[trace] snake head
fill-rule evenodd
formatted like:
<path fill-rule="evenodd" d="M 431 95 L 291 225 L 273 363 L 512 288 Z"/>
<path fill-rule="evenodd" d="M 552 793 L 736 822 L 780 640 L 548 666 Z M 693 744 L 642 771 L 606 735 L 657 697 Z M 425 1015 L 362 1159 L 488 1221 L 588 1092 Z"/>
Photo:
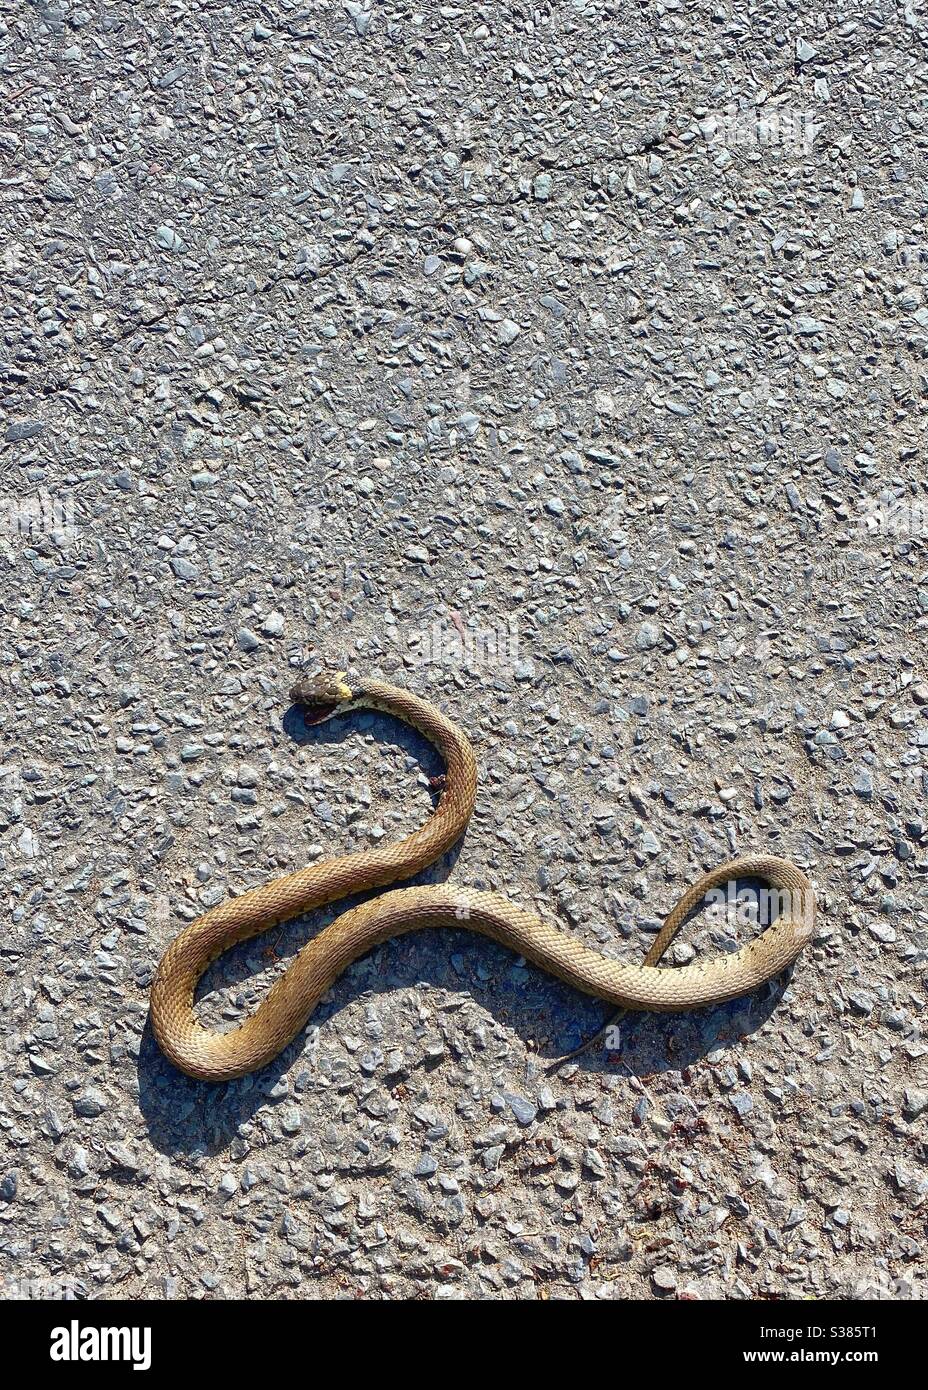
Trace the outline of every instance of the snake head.
<path fill-rule="evenodd" d="M 302 707 L 304 722 L 309 725 L 319 724 L 335 716 L 353 697 L 353 690 L 345 683 L 345 672 L 325 672 L 317 675 L 300 678 L 291 690 L 291 700 Z"/>

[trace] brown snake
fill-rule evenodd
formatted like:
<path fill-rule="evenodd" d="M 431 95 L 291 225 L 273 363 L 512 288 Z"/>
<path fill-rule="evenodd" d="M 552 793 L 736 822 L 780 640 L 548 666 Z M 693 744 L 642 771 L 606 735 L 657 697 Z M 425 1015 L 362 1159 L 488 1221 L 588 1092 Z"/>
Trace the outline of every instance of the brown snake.
<path fill-rule="evenodd" d="M 359 707 L 383 710 L 416 728 L 441 752 L 447 769 L 438 805 L 423 826 L 397 843 L 327 860 L 229 899 L 204 914 L 182 931 L 163 955 L 152 987 L 150 1013 L 154 1035 L 168 1059 L 189 1075 L 217 1083 L 241 1076 L 267 1065 L 301 1031 L 322 996 L 350 963 L 390 937 L 422 928 L 466 926 L 492 938 L 579 989 L 625 1008 L 666 1012 L 704 1007 L 747 993 L 789 966 L 813 934 L 815 895 L 807 877 L 788 861 L 769 855 L 750 855 L 727 862 L 698 878 L 677 901 L 641 964 L 627 964 L 604 956 L 535 915 L 497 895 L 444 885 L 403 888 L 364 902 L 339 916 L 302 949 L 246 1022 L 226 1033 L 203 1029 L 193 1012 L 196 986 L 207 966 L 230 946 L 327 903 L 415 875 L 455 845 L 470 819 L 476 796 L 476 762 L 467 736 L 429 702 L 401 689 L 367 678 L 348 687 L 342 677 L 329 675 L 299 681 L 291 695 L 312 724 Z M 676 968 L 655 968 L 683 921 L 709 891 L 740 876 L 764 878 L 777 892 L 779 915 L 760 935 L 730 954 Z"/>

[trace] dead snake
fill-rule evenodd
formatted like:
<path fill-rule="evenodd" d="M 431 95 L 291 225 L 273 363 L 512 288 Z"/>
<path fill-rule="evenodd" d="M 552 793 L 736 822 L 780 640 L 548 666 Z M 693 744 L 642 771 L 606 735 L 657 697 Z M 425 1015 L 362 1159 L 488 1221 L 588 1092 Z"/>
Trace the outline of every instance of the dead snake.
<path fill-rule="evenodd" d="M 442 753 L 447 771 L 437 808 L 424 825 L 399 842 L 324 861 L 224 901 L 187 926 L 165 951 L 152 986 L 150 1014 L 154 1035 L 165 1054 L 183 1072 L 215 1083 L 244 1075 L 267 1065 L 303 1028 L 320 999 L 350 963 L 390 937 L 422 928 L 466 926 L 491 938 L 581 990 L 628 1009 L 669 1012 L 704 1007 L 747 993 L 789 966 L 812 935 L 816 900 L 809 879 L 791 863 L 773 855 L 753 854 L 729 861 L 697 878 L 674 906 L 641 964 L 630 964 L 606 957 L 523 908 L 495 894 L 446 885 L 403 888 L 364 902 L 343 913 L 301 950 L 250 1018 L 229 1032 L 203 1029 L 193 1010 L 197 982 L 211 962 L 232 945 L 322 905 L 413 876 L 449 850 L 463 833 L 474 807 L 477 780 L 474 753 L 464 733 L 429 702 L 409 692 L 369 678 L 348 686 L 340 674 L 300 680 L 291 694 L 309 723 L 318 723 L 354 708 L 381 709 L 415 728 Z M 744 875 L 762 878 L 777 890 L 779 915 L 762 933 L 734 952 L 677 968 L 656 968 L 683 920 L 710 890 Z"/>

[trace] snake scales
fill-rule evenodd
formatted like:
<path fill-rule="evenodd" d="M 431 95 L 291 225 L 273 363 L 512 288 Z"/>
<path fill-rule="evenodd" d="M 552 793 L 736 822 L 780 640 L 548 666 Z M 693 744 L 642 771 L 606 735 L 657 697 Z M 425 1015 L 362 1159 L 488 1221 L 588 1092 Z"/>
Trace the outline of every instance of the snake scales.
<path fill-rule="evenodd" d="M 210 963 L 230 946 L 329 902 L 413 876 L 450 849 L 462 834 L 474 808 L 477 766 L 467 737 L 429 702 L 401 689 L 368 678 L 347 687 L 342 677 L 330 675 L 301 680 L 291 693 L 310 724 L 357 707 L 385 710 L 417 729 L 440 750 L 447 766 L 439 804 L 425 824 L 399 842 L 318 863 L 222 902 L 189 925 L 170 945 L 160 963 L 151 992 L 150 1022 L 160 1047 L 175 1065 L 193 1077 L 218 1082 L 241 1076 L 268 1064 L 303 1028 L 319 1000 L 350 963 L 389 937 L 422 928 L 465 925 L 494 939 L 581 990 L 630 1009 L 674 1012 L 713 1004 L 747 993 L 788 966 L 811 937 L 815 910 L 813 889 L 805 875 L 789 862 L 770 855 L 751 855 L 728 862 L 699 877 L 675 905 L 640 965 L 607 958 L 533 914 L 497 895 L 444 885 L 397 889 L 345 911 L 304 948 L 272 987 L 255 1013 L 231 1032 L 208 1031 L 199 1024 L 193 1008 L 197 982 Z M 758 876 L 776 889 L 781 912 L 762 933 L 732 953 L 671 970 L 655 967 L 684 919 L 708 891 L 740 876 Z"/>

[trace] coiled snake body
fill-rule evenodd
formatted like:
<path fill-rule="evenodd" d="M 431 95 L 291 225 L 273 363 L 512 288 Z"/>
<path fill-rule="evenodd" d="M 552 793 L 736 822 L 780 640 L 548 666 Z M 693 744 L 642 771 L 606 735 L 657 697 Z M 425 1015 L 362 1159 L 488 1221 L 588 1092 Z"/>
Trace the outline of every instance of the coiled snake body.
<path fill-rule="evenodd" d="M 265 1066 L 301 1031 L 319 1000 L 350 963 L 389 937 L 427 927 L 466 926 L 487 935 L 581 990 L 625 1008 L 667 1012 L 708 1006 L 746 993 L 788 967 L 813 933 L 814 895 L 807 877 L 788 861 L 769 855 L 751 855 L 724 863 L 693 882 L 672 910 L 640 965 L 609 959 L 533 914 L 497 895 L 448 885 L 403 888 L 364 902 L 341 915 L 301 950 L 250 1018 L 229 1033 L 206 1030 L 199 1024 L 193 1008 L 196 984 L 209 964 L 230 946 L 329 902 L 415 875 L 455 845 L 471 816 L 476 796 L 476 763 L 464 733 L 424 698 L 367 678 L 349 687 L 339 675 L 301 680 L 291 694 L 312 724 L 357 707 L 386 711 L 417 729 L 441 751 L 447 769 L 438 805 L 423 826 L 399 842 L 315 864 L 221 903 L 190 924 L 168 947 L 152 985 L 150 1013 L 155 1038 L 172 1063 L 191 1076 L 219 1083 Z M 678 968 L 660 969 L 656 965 L 687 915 L 710 890 L 742 876 L 760 877 L 777 890 L 781 913 L 760 935 L 732 953 Z"/>

